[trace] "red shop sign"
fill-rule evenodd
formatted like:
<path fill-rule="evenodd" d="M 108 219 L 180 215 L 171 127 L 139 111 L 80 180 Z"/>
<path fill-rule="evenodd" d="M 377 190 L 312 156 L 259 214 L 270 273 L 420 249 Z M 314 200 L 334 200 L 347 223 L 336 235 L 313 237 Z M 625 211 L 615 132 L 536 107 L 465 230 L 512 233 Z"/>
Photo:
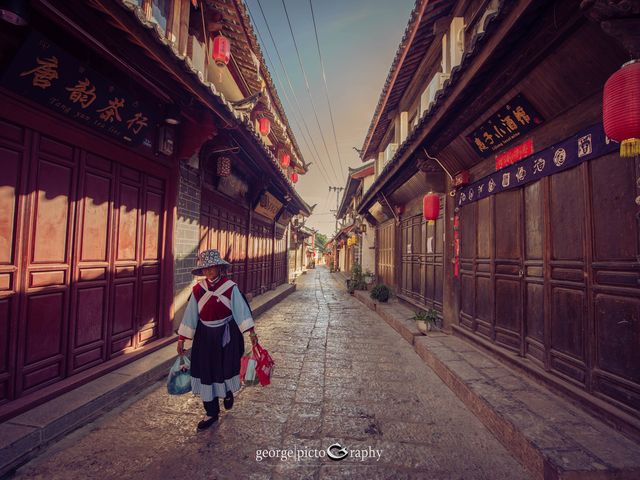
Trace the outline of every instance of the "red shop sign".
<path fill-rule="evenodd" d="M 533 154 L 533 143 L 532 139 L 528 139 L 528 140 L 520 144 L 497 156 L 496 157 L 496 170 L 499 170 Z"/>

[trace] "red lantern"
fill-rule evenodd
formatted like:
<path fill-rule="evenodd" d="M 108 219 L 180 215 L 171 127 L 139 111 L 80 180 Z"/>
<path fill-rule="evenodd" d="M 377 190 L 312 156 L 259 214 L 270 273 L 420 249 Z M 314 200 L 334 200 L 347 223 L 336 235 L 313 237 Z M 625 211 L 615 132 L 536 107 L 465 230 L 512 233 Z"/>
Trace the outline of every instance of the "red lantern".
<path fill-rule="evenodd" d="M 603 98 L 603 117 L 604 131 L 609 138 L 620 142 L 620 156 L 625 157 L 632 157 L 640 154 L 640 60 L 634 60 L 625 64 L 608 79 L 604 87 Z"/>
<path fill-rule="evenodd" d="M 281 164 L 283 168 L 285 168 L 289 167 L 290 163 L 290 155 L 287 153 L 283 153 L 285 152 L 281 153 Z"/>
<path fill-rule="evenodd" d="M 221 67 L 227 65 L 230 59 L 230 42 L 227 38 L 222 35 L 214 37 L 213 44 L 213 50 L 212 55 L 213 59 L 217 65 Z"/>
<path fill-rule="evenodd" d="M 424 196 L 423 201 L 423 214 L 428 223 L 432 225 L 439 216 L 440 208 L 440 196 L 434 193 L 430 192 Z"/>
<path fill-rule="evenodd" d="M 270 131 L 270 119 L 266 117 L 263 117 L 259 119 L 259 130 L 262 135 L 265 136 L 269 135 Z"/>
<path fill-rule="evenodd" d="M 295 172 L 293 172 L 290 177 L 292 182 L 295 183 L 297 183 L 298 179 L 298 174 Z"/>
<path fill-rule="evenodd" d="M 219 157 L 217 160 L 217 175 L 221 177 L 229 177 L 231 173 L 231 159 L 228 157 Z"/>

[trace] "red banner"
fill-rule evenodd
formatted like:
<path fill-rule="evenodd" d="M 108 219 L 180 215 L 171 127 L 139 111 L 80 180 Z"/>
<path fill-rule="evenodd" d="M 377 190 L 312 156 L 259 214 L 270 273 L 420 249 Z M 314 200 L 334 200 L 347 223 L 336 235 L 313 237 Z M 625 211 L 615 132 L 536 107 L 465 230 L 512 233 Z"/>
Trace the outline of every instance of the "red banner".
<path fill-rule="evenodd" d="M 500 155 L 496 156 L 496 170 L 500 169 L 513 164 L 520 160 L 529 156 L 533 154 L 533 143 L 532 138 L 512 148 Z"/>

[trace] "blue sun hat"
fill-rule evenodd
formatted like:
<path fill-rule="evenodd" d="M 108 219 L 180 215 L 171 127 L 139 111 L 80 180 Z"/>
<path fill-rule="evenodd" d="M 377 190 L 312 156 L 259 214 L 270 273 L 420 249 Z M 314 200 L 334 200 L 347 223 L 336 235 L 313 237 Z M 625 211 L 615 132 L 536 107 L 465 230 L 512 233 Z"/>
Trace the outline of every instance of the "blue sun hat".
<path fill-rule="evenodd" d="M 231 265 L 230 263 L 221 258 L 219 251 L 215 249 L 206 250 L 199 254 L 197 267 L 191 271 L 192 274 L 198 276 L 203 276 L 203 269 L 214 266 L 222 266 L 226 267 Z"/>

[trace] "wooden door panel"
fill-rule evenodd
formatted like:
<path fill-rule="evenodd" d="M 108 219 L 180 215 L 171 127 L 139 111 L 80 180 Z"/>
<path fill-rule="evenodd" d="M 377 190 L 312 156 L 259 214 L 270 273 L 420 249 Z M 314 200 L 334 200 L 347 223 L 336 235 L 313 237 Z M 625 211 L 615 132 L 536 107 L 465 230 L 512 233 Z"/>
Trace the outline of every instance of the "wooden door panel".
<path fill-rule="evenodd" d="M 14 342 L 14 332 L 16 323 L 15 318 L 15 307 L 16 295 L 0 297 L 0 405 L 12 398 L 14 376 L 15 372 L 13 366 L 15 351 L 13 344 Z"/>
<path fill-rule="evenodd" d="M 56 263 L 63 264 L 68 261 L 67 255 L 69 244 L 70 214 L 70 197 L 74 173 L 72 166 L 43 159 L 38 163 L 37 198 L 34 206 L 36 212 L 34 226 L 32 233 L 34 240 L 31 260 L 31 264 L 47 264 Z"/>
<path fill-rule="evenodd" d="M 22 152 L 0 145 L 0 164 L 3 166 L 0 169 L 0 211 L 3 213 L 0 216 L 0 265 L 7 266 L 14 264 L 14 254 L 17 208 L 18 193 L 20 182 L 20 174 L 22 167 Z"/>
<path fill-rule="evenodd" d="M 634 200 L 637 195 L 636 178 L 636 166 L 633 159 L 620 157 L 615 153 L 592 161 L 590 167 L 592 190 L 594 245 L 594 263 L 603 262 L 626 262 L 622 266 L 625 270 L 638 271 L 637 258 L 639 251 L 638 225 L 636 217 L 636 207 Z"/>
<path fill-rule="evenodd" d="M 161 237 L 162 231 L 161 226 L 163 222 L 162 216 L 163 206 L 163 197 L 160 193 L 152 191 L 146 191 L 144 219 L 144 243 L 143 259 L 145 262 L 154 261 L 159 262 L 161 255 Z"/>
<path fill-rule="evenodd" d="M 78 237 L 80 243 L 79 262 L 108 262 L 107 254 L 110 238 L 109 234 L 112 194 L 112 177 L 91 172 L 87 172 L 84 178 L 84 185 L 79 206 L 82 220 L 81 233 Z"/>
<path fill-rule="evenodd" d="M 0 280 L 0 405 L 15 397 L 16 360 L 19 296 L 21 285 L 19 278 L 20 254 L 22 245 L 21 236 L 21 195 L 25 174 L 25 169 L 28 165 L 28 149 L 27 132 L 21 127 L 0 121 Z"/>
<path fill-rule="evenodd" d="M 496 342 L 512 349 L 519 350 L 520 344 L 520 319 L 522 306 L 520 281 L 496 277 L 495 285 L 496 293 L 496 310 L 495 314 Z"/>
<path fill-rule="evenodd" d="M 586 383 L 586 358 L 587 318 L 585 248 L 585 201 L 583 165 L 579 167 L 559 173 L 549 177 L 550 213 L 549 225 L 551 225 L 550 279 L 550 368 L 582 384 Z"/>
<path fill-rule="evenodd" d="M 76 157 L 72 146 L 35 134 L 31 164 L 30 185 L 31 214 L 29 233 L 29 250 L 24 267 L 26 282 L 24 287 L 25 297 L 20 316 L 19 335 L 19 355 L 17 367 L 21 374 L 17 382 L 16 395 L 23 395 L 66 376 L 67 340 L 69 325 L 70 280 L 74 216 L 74 199 L 76 195 Z"/>
<path fill-rule="evenodd" d="M 132 347 L 135 324 L 135 317 L 136 281 L 129 281 L 122 283 L 116 283 L 112 289 L 112 313 L 111 348 L 110 352 L 111 356 L 117 355 L 125 348 Z"/>
<path fill-rule="evenodd" d="M 584 222 L 585 218 L 584 201 L 584 189 L 581 166 L 557 174 L 550 177 L 550 225 L 553 225 L 551 248 L 551 260 L 574 261 L 584 262 Z"/>
<path fill-rule="evenodd" d="M 159 300 L 160 284 L 158 279 L 151 278 L 143 280 L 141 284 L 140 315 L 140 321 L 138 327 L 138 346 L 142 345 L 158 337 L 159 313 Z"/>
<path fill-rule="evenodd" d="M 584 384 L 586 378 L 585 353 L 585 334 L 584 330 L 586 301 L 585 300 L 585 292 L 570 288 L 556 287 L 551 290 L 551 364 L 552 368 Z"/>
<path fill-rule="evenodd" d="M 476 276 L 475 295 L 475 319 L 477 332 L 491 339 L 493 335 L 493 302 L 494 298 L 493 289 L 493 282 L 489 276 Z"/>
<path fill-rule="evenodd" d="M 522 268 L 522 244 L 521 223 L 522 195 L 520 190 L 516 189 L 498 194 L 494 197 L 495 219 L 495 234 L 494 238 L 495 250 L 494 266 L 495 286 L 495 339 L 497 343 L 519 352 L 521 344 L 522 291 L 521 286 Z"/>
<path fill-rule="evenodd" d="M 114 164 L 107 160 L 87 153 L 84 159 L 80 174 L 79 191 L 77 207 L 78 224 L 75 243 L 73 291 L 71 315 L 69 374 L 74 374 L 98 364 L 106 359 L 108 313 L 109 281 L 112 276 L 110 265 L 114 187 L 113 176 Z"/>
<path fill-rule="evenodd" d="M 603 370 L 627 379 L 640 385 L 640 351 L 639 344 L 628 339 L 640 339 L 640 299 L 607 294 L 598 294 L 595 298 L 595 311 L 597 347 L 597 367 Z"/>
<path fill-rule="evenodd" d="M 98 285 L 92 287 L 76 288 L 76 303 L 74 311 L 74 329 L 72 333 L 72 359 L 70 367 L 70 373 L 75 373 L 100 363 L 105 360 L 106 350 L 106 330 L 108 306 L 107 299 L 107 285 Z"/>
<path fill-rule="evenodd" d="M 26 314 L 24 327 L 27 334 L 24 340 L 24 354 L 21 372 L 22 376 L 21 393 L 27 393 L 35 387 L 60 379 L 64 377 L 64 367 L 65 343 L 67 316 L 67 292 L 63 290 L 29 295 L 25 306 Z"/>
<path fill-rule="evenodd" d="M 118 209 L 119 207 L 118 218 L 116 260 L 118 262 L 127 261 L 132 262 L 136 262 L 137 258 L 137 249 L 139 226 L 140 200 L 140 187 L 121 182 L 119 188 Z"/>

